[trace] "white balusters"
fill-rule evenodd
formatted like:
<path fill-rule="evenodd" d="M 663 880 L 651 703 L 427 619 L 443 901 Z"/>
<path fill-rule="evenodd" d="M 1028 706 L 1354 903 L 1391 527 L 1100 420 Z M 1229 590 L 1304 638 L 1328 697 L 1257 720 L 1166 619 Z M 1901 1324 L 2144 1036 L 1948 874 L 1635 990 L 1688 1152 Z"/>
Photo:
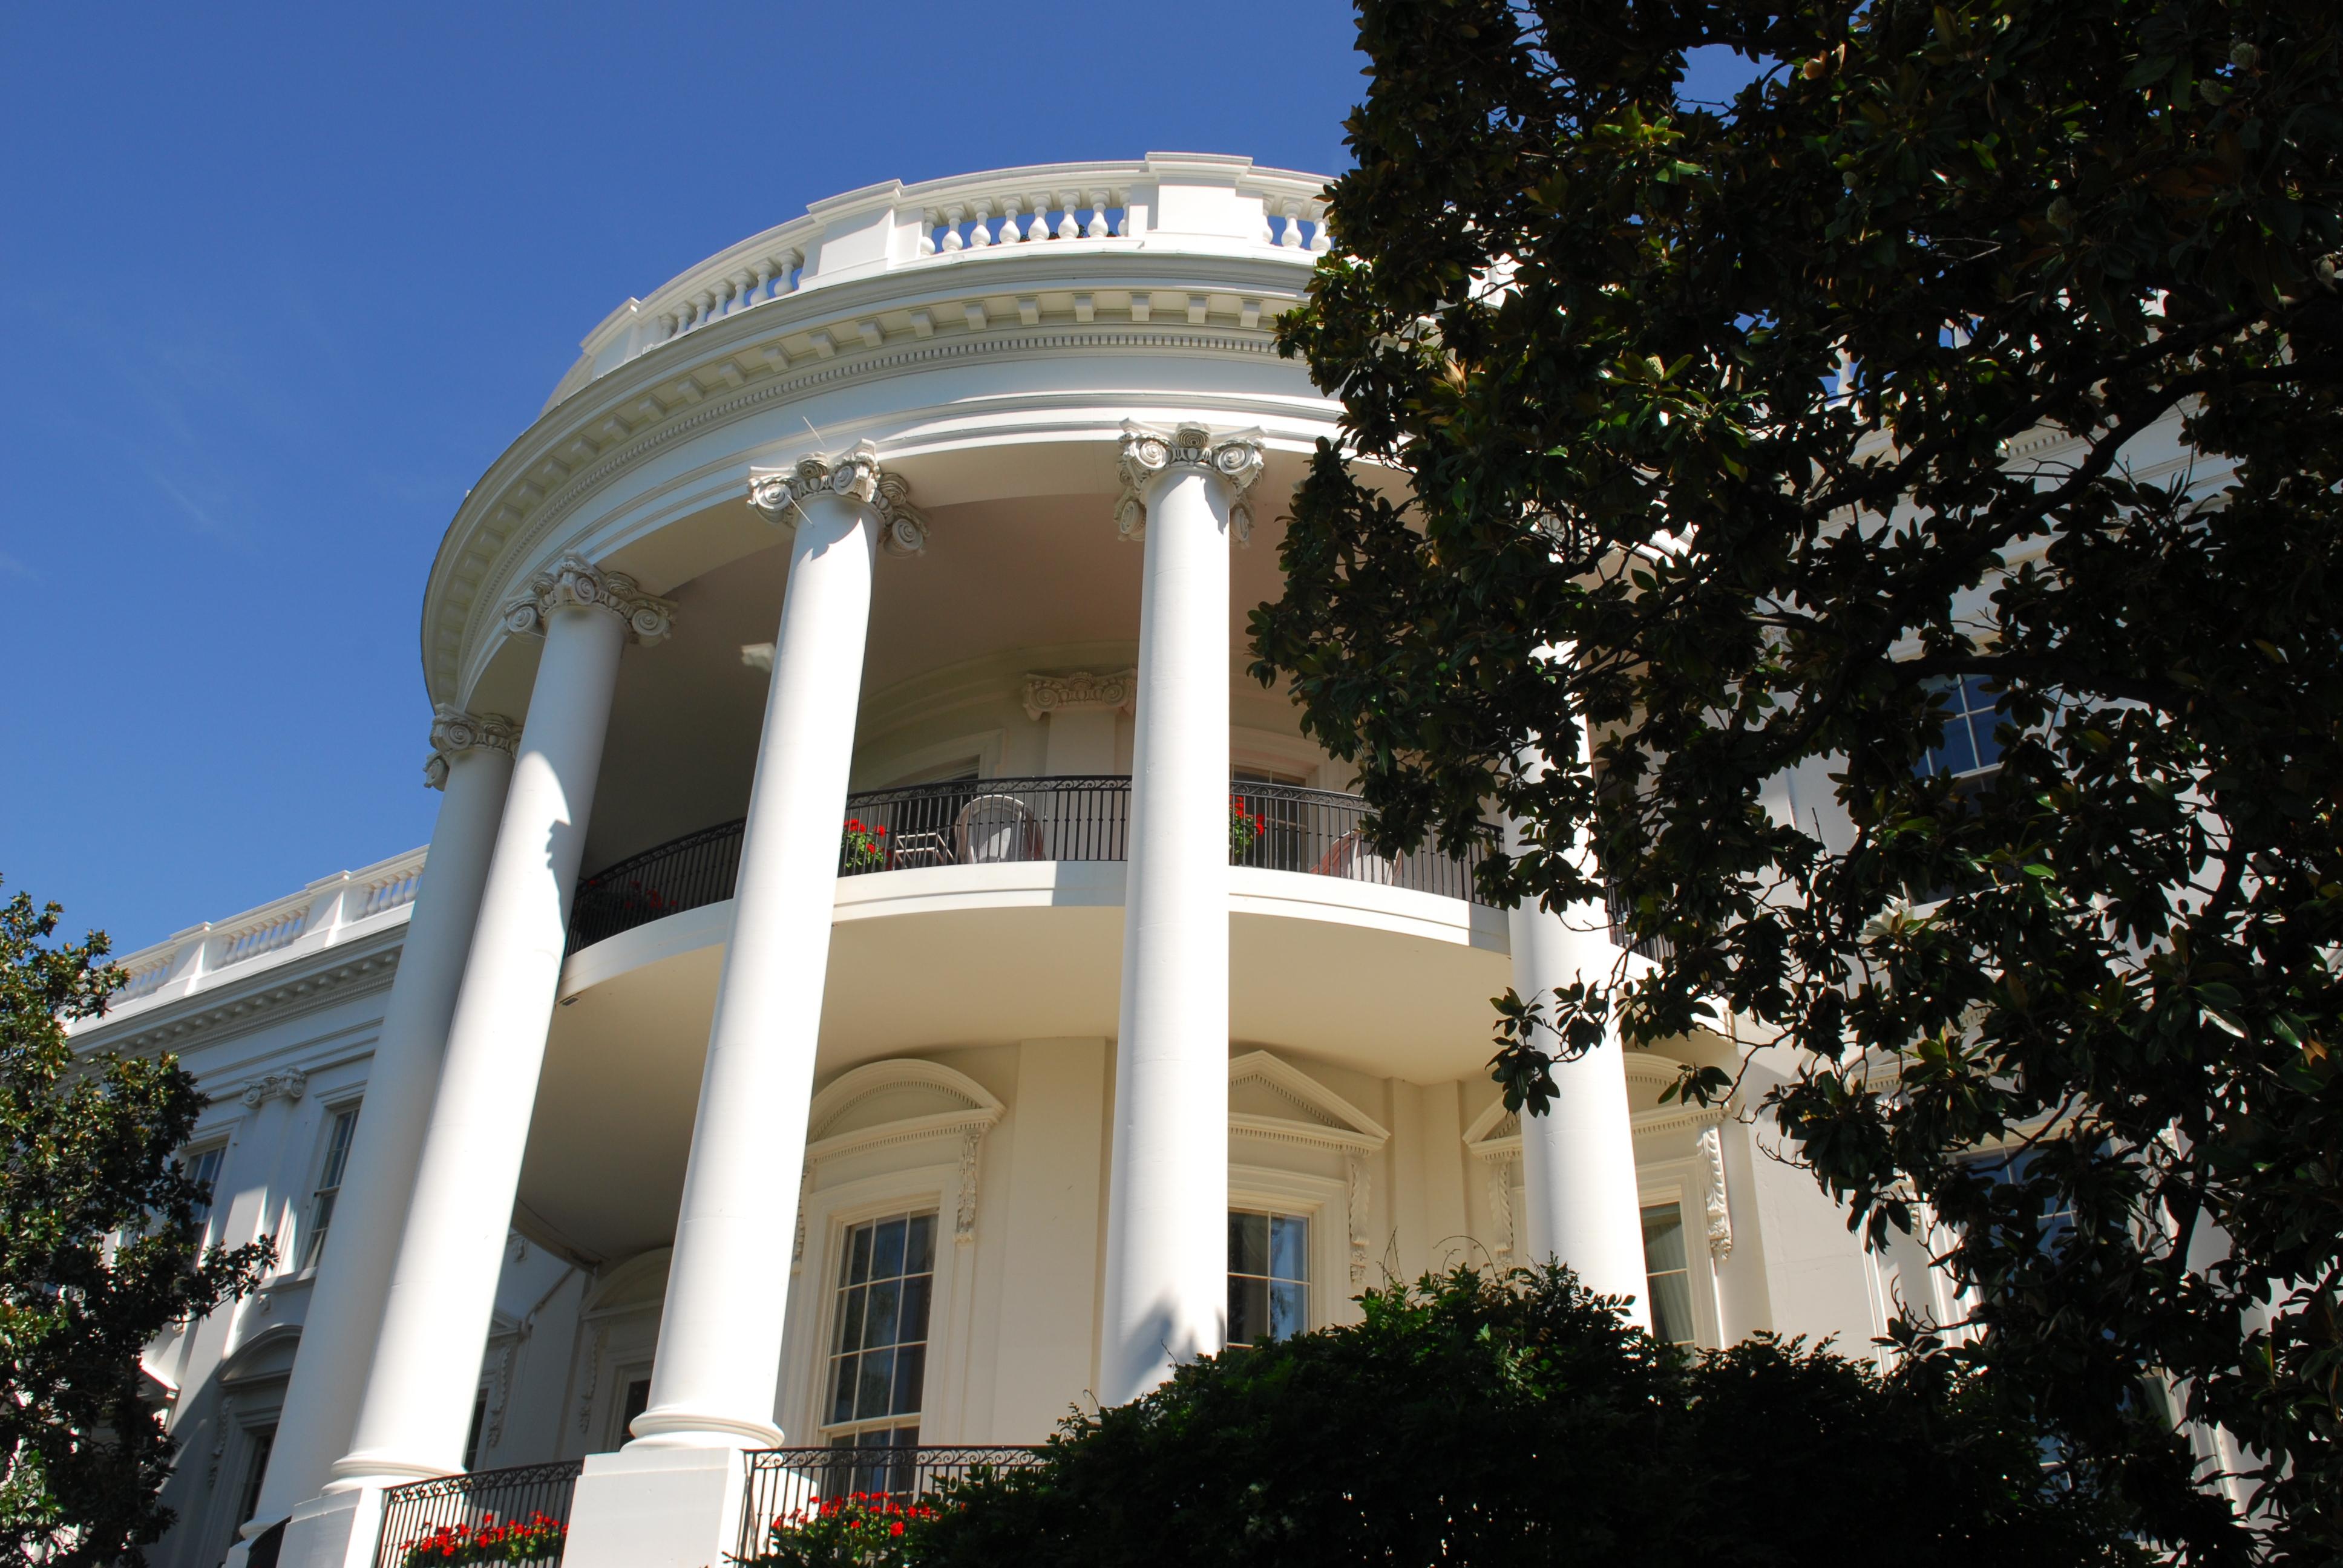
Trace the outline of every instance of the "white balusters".
<path fill-rule="evenodd" d="M 968 241 L 970 248 L 984 248 L 994 243 L 989 226 L 994 204 L 989 198 L 979 198 L 971 203 L 972 221 Z"/>
<path fill-rule="evenodd" d="M 966 209 L 962 204 L 953 203 L 946 206 L 946 226 L 942 248 L 947 252 L 958 252 L 963 248 L 964 241 L 960 230 L 960 225 L 965 220 Z"/>
<path fill-rule="evenodd" d="M 1103 188 L 1090 192 L 1091 215 L 1086 229 L 1087 237 L 1097 239 L 1109 238 L 1108 213 L 1111 193 Z"/>
<path fill-rule="evenodd" d="M 1024 237 L 1030 242 L 1044 240 L 1051 236 L 1047 216 L 1052 198 L 1050 193 L 1044 192 L 1033 197 L 1030 204 L 1031 218 Z"/>
<path fill-rule="evenodd" d="M 1326 207 L 1322 203 L 1310 203 L 1306 209 L 1306 216 L 1315 226 L 1308 247 L 1312 252 L 1323 253 L 1331 249 L 1331 236 L 1328 225 Z"/>
<path fill-rule="evenodd" d="M 1079 237 L 1081 231 L 1076 216 L 1076 210 L 1081 205 L 1081 193 L 1077 191 L 1059 192 L 1057 197 L 1061 209 L 1061 218 L 1055 232 L 1058 238 L 1070 239 Z"/>
<path fill-rule="evenodd" d="M 1283 229 L 1278 240 L 1282 248 L 1300 248 L 1302 245 L 1302 201 L 1298 198 L 1288 198 L 1283 204 Z"/>
<path fill-rule="evenodd" d="M 933 207 L 922 208 L 916 254 L 923 258 L 939 253 L 935 232 L 942 221 L 940 210 Z"/>

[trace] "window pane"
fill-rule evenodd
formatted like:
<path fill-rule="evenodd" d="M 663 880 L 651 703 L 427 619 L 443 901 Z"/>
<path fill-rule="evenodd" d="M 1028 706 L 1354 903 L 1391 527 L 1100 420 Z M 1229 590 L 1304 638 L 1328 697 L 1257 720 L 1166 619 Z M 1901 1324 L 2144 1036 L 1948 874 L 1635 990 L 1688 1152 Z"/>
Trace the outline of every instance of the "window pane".
<path fill-rule="evenodd" d="M 1642 1222 L 1647 1271 L 1684 1271 L 1686 1266 L 1680 1207 L 1674 1204 L 1643 1209 Z"/>
<path fill-rule="evenodd" d="M 1232 1272 L 1260 1274 L 1268 1271 L 1268 1216 L 1258 1213 L 1236 1212 L 1229 1216 L 1229 1268 Z"/>
<path fill-rule="evenodd" d="M 920 1411 L 923 1382 L 925 1346 L 912 1345 L 897 1351 L 894 1366 L 893 1396 L 888 1413 L 907 1413 Z"/>
<path fill-rule="evenodd" d="M 835 1350 L 840 1352 L 850 1351 L 860 1346 L 864 1312 L 867 1297 L 867 1289 L 850 1287 L 842 1292 L 839 1319 L 839 1329 Z"/>
<path fill-rule="evenodd" d="M 1651 1275 L 1652 1304 L 1654 1337 L 1671 1344 L 1688 1345 L 1695 1341 L 1688 1276 L 1682 1272 Z"/>
<path fill-rule="evenodd" d="M 854 1231 L 851 1238 L 850 1251 L 850 1280 L 854 1282 L 866 1282 L 870 1276 L 870 1258 L 874 1231 L 873 1227 L 860 1227 Z"/>
<path fill-rule="evenodd" d="M 848 1354 L 839 1358 L 830 1420 L 834 1423 L 853 1420 L 854 1391 L 858 1375 L 859 1356 Z"/>
<path fill-rule="evenodd" d="M 928 1337 L 929 1321 L 932 1282 L 931 1276 L 920 1274 L 903 1281 L 898 1334 L 899 1342 L 924 1342 Z"/>
<path fill-rule="evenodd" d="M 936 1218 L 933 1214 L 923 1214 L 910 1218 L 908 1227 L 904 1272 L 909 1273 L 924 1273 L 931 1271 L 933 1265 Z"/>
<path fill-rule="evenodd" d="M 1304 1332 L 1307 1328 L 1306 1300 L 1306 1285 L 1281 1282 L 1269 1285 L 1269 1335 L 1272 1338 L 1285 1338 Z"/>
<path fill-rule="evenodd" d="M 865 1314 L 862 1342 L 867 1349 L 897 1343 L 897 1317 L 900 1302 L 900 1281 L 886 1280 L 868 1286 L 869 1300 Z"/>
<path fill-rule="evenodd" d="M 1300 1217 L 1279 1215 L 1270 1219 L 1270 1273 L 1280 1280 L 1300 1281 L 1307 1279 L 1307 1220 Z"/>
<path fill-rule="evenodd" d="M 891 1350 L 866 1351 L 860 1358 L 856 1400 L 855 1419 L 865 1419 L 894 1413 L 890 1410 L 894 1353 Z"/>
<path fill-rule="evenodd" d="M 874 1279 L 900 1277 L 903 1271 L 906 1222 L 902 1220 L 891 1220 L 876 1226 L 870 1277 Z"/>
<path fill-rule="evenodd" d="M 1267 1281 L 1261 1279 L 1232 1275 L 1229 1282 L 1229 1323 L 1228 1341 L 1232 1345 L 1247 1345 L 1258 1342 L 1263 1338 L 1268 1325 Z"/>

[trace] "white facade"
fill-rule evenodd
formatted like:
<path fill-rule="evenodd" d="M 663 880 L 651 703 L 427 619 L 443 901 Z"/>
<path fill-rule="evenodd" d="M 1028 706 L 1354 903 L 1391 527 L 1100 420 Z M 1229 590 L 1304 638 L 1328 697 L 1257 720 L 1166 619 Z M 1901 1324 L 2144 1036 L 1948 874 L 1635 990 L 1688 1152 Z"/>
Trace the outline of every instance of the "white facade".
<path fill-rule="evenodd" d="M 261 1525 L 288 1564 L 373 1564 L 383 1489 L 447 1473 L 579 1458 L 568 1563 L 697 1568 L 734 1547 L 744 1451 L 911 1433 L 922 1443 L 1029 1443 L 1073 1405 L 1129 1398 L 1229 1334 L 1342 1321 L 1358 1288 L 1463 1261 L 1503 1264 L 1554 1249 L 1674 1336 L 1715 1345 L 1767 1328 L 1866 1347 L 1897 1288 L 1805 1174 L 1764 1157 L 1745 1118 L 1658 1103 L 1679 1062 L 1736 1067 L 1736 1047 L 1707 1034 L 1576 1064 L 1556 1118 L 1524 1136 L 1487 1077 L 1493 993 L 1546 988 L 1618 958 L 1601 925 L 1474 904 L 1462 868 L 1428 856 L 1393 866 L 1360 849 L 1345 772 L 1301 735 L 1292 704 L 1245 676 L 1246 609 L 1275 595 L 1281 501 L 1338 412 L 1272 342 L 1320 248 L 1318 180 L 1206 156 L 1160 155 L 853 192 L 730 249 L 598 326 L 544 412 L 467 497 L 425 588 L 423 645 L 443 813 L 422 850 L 129 957 L 132 989 L 82 1045 L 177 1051 L 215 1096 L 189 1156 L 219 1151 L 215 1239 L 277 1238 L 280 1269 L 256 1296 L 156 1345 L 148 1360 L 183 1445 L 164 1568 L 212 1568 Z M 880 1290 L 930 1302 L 917 1338 L 840 1342 Z M 840 850 L 847 819 L 888 828 L 886 848 Z M 1232 795 L 1260 825 L 1232 858 Z M 1775 1081 L 1761 1059 L 1744 1080 L 1753 1103 Z"/>

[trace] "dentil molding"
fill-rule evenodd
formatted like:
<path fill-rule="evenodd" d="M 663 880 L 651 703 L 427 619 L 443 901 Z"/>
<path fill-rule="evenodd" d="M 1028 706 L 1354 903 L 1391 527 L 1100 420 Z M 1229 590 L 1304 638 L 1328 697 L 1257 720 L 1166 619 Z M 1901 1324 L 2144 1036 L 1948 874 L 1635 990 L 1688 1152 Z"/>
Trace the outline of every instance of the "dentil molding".
<path fill-rule="evenodd" d="M 1126 419 L 1119 445 L 1118 467 L 1122 488 L 1116 506 L 1117 530 L 1122 538 L 1135 542 L 1143 538 L 1147 523 L 1145 494 L 1157 477 L 1176 468 L 1200 468 L 1218 476 L 1229 487 L 1231 526 L 1240 543 L 1249 540 L 1252 522 L 1246 494 L 1263 470 L 1262 432 L 1255 427 L 1216 435 L 1201 424 L 1182 424 L 1169 433 Z"/>
<path fill-rule="evenodd" d="M 624 573 L 602 570 L 578 555 L 566 554 L 532 579 L 523 596 L 509 604 L 502 614 L 507 629 L 517 635 L 542 635 L 555 610 L 568 606 L 602 609 L 620 617 L 632 638 L 648 645 L 660 640 L 670 632 L 676 606 L 670 601 L 644 593 L 635 578 Z"/>
<path fill-rule="evenodd" d="M 749 471 L 749 496 L 750 506 L 773 525 L 794 531 L 803 500 L 809 497 L 833 495 L 862 503 L 880 516 L 881 546 L 891 555 L 913 555 L 923 551 L 930 526 L 927 518 L 910 504 L 910 486 L 901 475 L 880 465 L 876 446 L 866 440 L 836 456 L 808 455 L 789 469 Z"/>
<path fill-rule="evenodd" d="M 1024 678 L 1022 701 L 1029 718 L 1036 721 L 1051 712 L 1110 709 L 1128 715 L 1135 704 L 1137 673 L 1136 667 L 1109 673 L 1075 672 L 1064 675 L 1029 674 Z"/>
<path fill-rule="evenodd" d="M 476 747 L 500 751 L 509 758 L 515 753 L 520 728 L 508 717 L 498 714 L 473 715 L 446 703 L 437 705 L 429 738 L 433 751 L 423 766 L 428 788 L 444 789 L 453 758 Z"/>

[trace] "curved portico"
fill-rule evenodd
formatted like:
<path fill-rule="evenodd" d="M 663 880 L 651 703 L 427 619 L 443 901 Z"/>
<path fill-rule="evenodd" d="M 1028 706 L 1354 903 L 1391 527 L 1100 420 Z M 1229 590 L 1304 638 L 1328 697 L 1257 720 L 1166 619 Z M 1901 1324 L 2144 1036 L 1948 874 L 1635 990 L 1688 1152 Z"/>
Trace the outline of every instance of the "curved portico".
<path fill-rule="evenodd" d="M 462 1469 L 486 1409 L 466 1348 L 502 1332 L 492 1297 L 508 1225 L 592 1277 L 630 1270 L 607 1311 L 652 1315 L 581 1352 L 571 1442 L 589 1437 L 568 1562 L 698 1564 L 734 1547 L 744 1449 L 1029 1432 L 1055 1402 L 1128 1400 L 1229 1337 L 1334 1320 L 1366 1273 L 1378 1223 L 1429 1259 L 1442 1219 L 1483 1201 L 1409 1171 L 1521 1158 L 1467 1134 L 1467 1096 L 1522 922 L 1476 901 L 1463 862 L 1373 855 L 1345 771 L 1300 732 L 1291 703 L 1244 678 L 1245 609 L 1276 593 L 1278 508 L 1340 412 L 1272 343 L 1322 244 L 1315 181 L 1222 158 L 1161 156 L 856 192 L 731 249 L 598 327 L 544 413 L 466 498 L 434 566 L 423 616 L 426 681 L 449 712 L 519 714 L 517 756 L 495 833 L 455 834 L 433 872 L 474 895 L 431 1091 L 369 1168 L 410 1198 L 381 1260 L 350 1264 L 319 1300 L 379 1295 L 379 1323 L 365 1378 L 295 1376 L 290 1417 L 324 1444 L 271 1467 L 269 1504 L 293 1509 L 288 1562 L 370 1564 L 382 1488 Z M 925 1258 L 935 1340 L 848 1345 L 833 1276 L 855 1227 L 893 1227 L 903 1279 Z M 1315 1304 L 1265 1329 L 1232 1280 L 1232 1214 L 1315 1239 L 1259 1275 L 1261 1300 Z M 823 1380 L 877 1353 L 929 1356 L 930 1390 L 837 1406 Z M 1609 1098 L 1604 1236 L 1634 1226 L 1637 1150 L 1625 1101 Z M 1523 1240 L 1570 1234 L 1541 1212 L 1568 1183 L 1533 1181 Z M 1590 962 L 1616 953 L 1593 930 L 1575 936 Z M 428 965 L 397 982 L 423 1007 Z M 1061 1327 L 1021 1340 L 1018 1315 Z"/>

